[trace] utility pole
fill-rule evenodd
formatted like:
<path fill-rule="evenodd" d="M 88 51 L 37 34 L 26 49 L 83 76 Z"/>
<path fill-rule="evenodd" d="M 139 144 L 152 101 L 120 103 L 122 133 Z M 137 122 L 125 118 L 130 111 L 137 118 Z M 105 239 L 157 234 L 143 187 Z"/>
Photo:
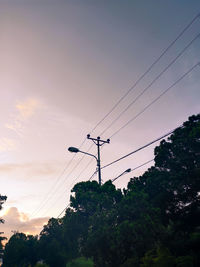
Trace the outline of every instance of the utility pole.
<path fill-rule="evenodd" d="M 98 154 L 97 161 L 98 174 L 99 180 L 99 185 L 101 185 L 101 171 L 100 156 L 100 147 L 106 143 L 108 144 L 110 143 L 110 139 L 108 139 L 105 141 L 106 140 L 101 140 L 100 137 L 95 138 L 91 138 L 89 133 L 87 136 L 87 139 L 89 139 L 93 141 L 96 146 L 97 144 L 97 150 Z"/>

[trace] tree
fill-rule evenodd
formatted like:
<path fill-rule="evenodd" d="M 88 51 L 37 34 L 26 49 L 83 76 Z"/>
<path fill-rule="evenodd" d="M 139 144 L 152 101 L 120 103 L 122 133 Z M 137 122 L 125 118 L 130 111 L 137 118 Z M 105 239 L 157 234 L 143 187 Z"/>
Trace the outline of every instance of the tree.
<path fill-rule="evenodd" d="M 131 259 L 132 263 L 132 266 L 138 266 L 140 259 L 148 249 L 152 248 L 157 240 L 157 237 L 161 228 L 159 222 L 159 210 L 156 209 L 149 205 L 147 197 L 143 192 L 130 192 L 114 207 L 107 212 L 103 212 L 98 216 L 94 216 L 93 220 L 95 221 L 93 228 L 89 229 L 88 238 L 86 245 L 87 251 L 86 249 L 87 256 L 93 257 L 94 261 L 97 266 L 126 266 L 124 264 Z"/>
<path fill-rule="evenodd" d="M 31 235 L 26 236 L 24 233 L 20 233 L 16 232 L 18 233 L 13 234 L 6 245 L 5 248 L 3 259 L 3 266 L 6 267 L 14 267 L 12 266 L 21 267 L 34 266 L 38 260 L 37 250 L 38 251 L 37 245 L 38 239 L 37 241 L 37 236 L 35 237 Z"/>
<path fill-rule="evenodd" d="M 48 222 L 48 224 L 44 226 L 44 227 L 40 234 L 39 244 L 40 256 L 39 254 L 40 259 L 44 260 L 50 267 L 58 267 L 56 266 L 62 267 L 66 265 L 65 243 L 65 242 L 63 238 L 63 227 L 62 220 L 53 218 L 51 218 Z"/>
<path fill-rule="evenodd" d="M 0 236 L 0 257 L 2 260 L 4 249 L 3 251 L 4 246 L 3 245 L 3 241 L 7 239 L 8 238 L 4 237 Z M 2 232 L 0 232 L 0 235 L 4 233 Z"/>
<path fill-rule="evenodd" d="M 95 181 L 90 182 L 83 182 L 76 184 L 72 190 L 73 193 L 75 193 L 74 196 L 71 196 L 71 204 L 72 208 L 76 211 L 76 215 L 78 219 L 80 230 L 79 235 L 78 240 L 79 238 L 79 251 L 83 251 L 83 247 L 85 250 L 85 246 L 88 236 L 88 232 L 91 232 L 91 230 L 98 226 L 99 218 L 102 218 L 102 214 L 107 214 L 119 203 L 122 198 L 122 194 L 121 190 L 117 190 L 110 180 L 101 186 Z"/>
<path fill-rule="evenodd" d="M 85 231 L 82 235 L 82 251 L 84 255 L 93 258 L 96 266 L 139 266 L 144 255 L 150 251 L 155 251 L 154 255 L 154 263 L 158 265 L 173 261 L 176 265 L 181 262 L 192 260 L 194 266 L 199 266 L 199 254 L 197 248 L 199 244 L 200 206 L 199 200 L 200 184 L 200 115 L 193 116 L 171 135 L 166 142 L 164 139 L 155 150 L 155 167 L 152 167 L 140 177 L 131 179 L 128 185 L 128 189 L 124 191 L 124 195 L 119 195 L 114 191 L 109 191 L 112 187 L 104 188 L 110 193 L 104 195 L 100 186 L 96 183 L 90 184 L 89 182 L 77 184 L 73 190 L 75 196 L 71 197 L 71 203 L 76 213 L 85 218 Z M 191 256 L 191 253 L 195 254 L 195 257 Z M 115 197 L 113 202 L 113 193 Z M 81 224 L 84 220 L 80 220 Z"/>
<path fill-rule="evenodd" d="M 83 257 L 82 257 L 75 259 L 69 262 L 66 266 L 67 267 L 93 267 L 94 265 L 91 259 L 87 259 Z"/>
<path fill-rule="evenodd" d="M 6 238 L 1 236 L 0 237 L 0 258 L 2 258 L 3 254 L 3 245 L 2 241 L 5 240 L 6 240 Z M 2 206 L 5 201 L 6 201 L 7 197 L 5 196 L 0 195 L 0 211 L 2 208 Z M 0 223 L 4 223 L 4 220 L 0 218 Z M 0 235 L 4 233 L 2 232 L 0 232 Z"/>
<path fill-rule="evenodd" d="M 83 182 L 76 184 L 72 190 L 72 191 L 75 195 L 70 197 L 71 203 L 71 207 L 75 209 L 75 211 L 79 212 L 86 215 L 87 216 L 91 216 L 95 214 L 96 212 L 100 212 L 108 210 L 115 205 L 122 199 L 122 195 L 121 190 L 116 190 L 115 186 L 113 185 L 111 181 L 109 181 L 105 183 L 101 186 L 95 181 L 89 182 Z"/>
<path fill-rule="evenodd" d="M 5 201 L 6 201 L 7 197 L 5 196 L 0 195 L 0 211 L 2 208 L 2 206 Z M 3 223 L 4 221 L 4 220 L 0 218 L 0 223 Z"/>
<path fill-rule="evenodd" d="M 147 194 L 149 203 L 155 207 L 160 209 L 161 221 L 166 230 L 164 235 L 160 240 L 161 244 L 172 253 L 179 257 L 176 261 L 177 266 L 190 261 L 191 266 L 199 266 L 200 262 L 199 251 L 200 237 L 199 233 L 200 217 L 200 199 L 199 195 L 200 189 L 200 114 L 191 117 L 179 128 L 166 140 L 161 141 L 160 145 L 155 148 L 155 167 L 151 168 L 141 176 L 137 178 L 131 179 L 128 185 L 128 192 L 137 190 L 142 191 Z"/>

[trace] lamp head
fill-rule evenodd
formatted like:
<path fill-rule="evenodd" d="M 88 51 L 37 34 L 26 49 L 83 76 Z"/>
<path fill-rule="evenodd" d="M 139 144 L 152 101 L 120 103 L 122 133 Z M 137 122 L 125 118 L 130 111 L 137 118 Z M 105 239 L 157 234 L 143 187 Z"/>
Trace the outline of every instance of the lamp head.
<path fill-rule="evenodd" d="M 75 153 L 79 152 L 79 149 L 75 147 L 70 147 L 69 146 L 68 151 Z"/>

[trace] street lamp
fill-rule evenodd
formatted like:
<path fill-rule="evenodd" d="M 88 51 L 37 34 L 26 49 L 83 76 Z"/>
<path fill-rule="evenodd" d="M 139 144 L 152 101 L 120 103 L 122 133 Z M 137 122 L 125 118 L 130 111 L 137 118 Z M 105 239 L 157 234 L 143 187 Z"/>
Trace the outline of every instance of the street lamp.
<path fill-rule="evenodd" d="M 100 166 L 98 158 L 94 155 L 87 152 L 82 151 L 75 147 L 69 147 L 68 150 L 69 151 L 73 153 L 78 153 L 78 152 L 94 157 L 96 159 L 98 172 L 100 172 Z M 99 178 L 100 184 L 101 186 L 101 181 Z"/>
<path fill-rule="evenodd" d="M 115 178 L 111 180 L 113 181 L 111 182 L 113 182 L 123 175 L 127 173 L 131 172 L 131 168 L 129 168 L 123 172 Z"/>
<path fill-rule="evenodd" d="M 110 139 L 104 140 L 100 140 L 102 139 L 98 136 L 97 138 L 93 138 L 89 136 L 91 135 L 89 133 L 87 136 L 87 139 L 89 139 L 93 141 L 97 147 L 97 157 L 94 155 L 87 152 L 81 151 L 77 148 L 75 147 L 70 147 L 69 146 L 68 151 L 75 153 L 79 153 L 78 152 L 91 156 L 95 158 L 97 162 L 97 166 L 99 179 L 99 185 L 101 185 L 101 173 L 100 156 L 100 147 L 106 143 L 108 144 L 110 143 Z"/>
<path fill-rule="evenodd" d="M 69 146 L 68 151 L 75 153 L 79 152 L 79 149 L 75 147 L 70 147 Z"/>
<path fill-rule="evenodd" d="M 78 152 L 94 157 L 97 161 L 98 164 L 98 160 L 96 156 L 87 152 L 82 151 L 75 147 L 69 147 L 68 150 L 69 151 L 73 153 L 78 153 Z"/>

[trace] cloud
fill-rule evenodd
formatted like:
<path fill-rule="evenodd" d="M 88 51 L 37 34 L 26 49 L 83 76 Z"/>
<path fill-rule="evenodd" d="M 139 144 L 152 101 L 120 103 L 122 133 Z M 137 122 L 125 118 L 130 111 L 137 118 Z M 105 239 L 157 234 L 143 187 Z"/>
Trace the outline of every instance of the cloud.
<path fill-rule="evenodd" d="M 17 113 L 12 114 L 10 122 L 6 123 L 5 126 L 6 128 L 11 130 L 15 132 L 20 136 L 22 136 L 23 131 L 25 123 L 32 117 L 35 115 L 36 111 L 38 111 L 41 106 L 41 105 L 40 101 L 34 98 L 30 98 L 22 102 L 18 102 L 15 106 Z"/>
<path fill-rule="evenodd" d="M 38 100 L 34 99 L 29 99 L 25 101 L 20 103 L 16 104 L 16 108 L 18 111 L 20 115 L 21 119 L 25 120 L 33 116 L 35 112 L 40 105 Z"/>
<path fill-rule="evenodd" d="M 2 217 L 5 221 L 5 223 L 1 225 L 1 231 L 5 233 L 2 235 L 8 238 L 13 234 L 13 231 L 17 231 L 22 232 L 26 234 L 32 234 L 34 235 L 39 234 L 43 227 L 43 225 L 47 223 L 49 219 L 49 217 L 38 218 L 30 219 L 26 213 L 21 212 L 15 207 L 10 207 Z"/>
<path fill-rule="evenodd" d="M 24 163 L 15 163 L 0 164 L 0 173 L 7 173 L 5 174 L 16 172 L 14 173 L 18 172 L 22 173 L 22 170 L 25 175 L 34 176 L 34 177 L 42 175 L 42 176 L 46 176 L 54 174 L 57 174 L 60 169 L 60 165 L 59 163 L 51 162 L 38 162 L 30 163 L 26 162 Z"/>
<path fill-rule="evenodd" d="M 11 151 L 15 149 L 16 148 L 16 144 L 14 140 L 12 139 L 11 139 L 4 137 L 5 138 L 1 138 L 0 141 L 0 151 L 4 152 L 7 151 Z"/>
<path fill-rule="evenodd" d="M 29 195 L 25 195 L 18 197 L 16 198 L 18 199 L 12 198 L 10 199 L 9 197 L 6 201 L 6 205 L 8 205 L 8 207 L 15 206 L 17 203 L 29 201 L 31 197 L 32 198 L 35 198 L 35 194 L 27 194 Z M 0 211 L 0 216 L 2 216 L 2 214 L 6 214 L 8 212 L 4 211 L 7 209 L 2 209 L 4 210 Z"/>

